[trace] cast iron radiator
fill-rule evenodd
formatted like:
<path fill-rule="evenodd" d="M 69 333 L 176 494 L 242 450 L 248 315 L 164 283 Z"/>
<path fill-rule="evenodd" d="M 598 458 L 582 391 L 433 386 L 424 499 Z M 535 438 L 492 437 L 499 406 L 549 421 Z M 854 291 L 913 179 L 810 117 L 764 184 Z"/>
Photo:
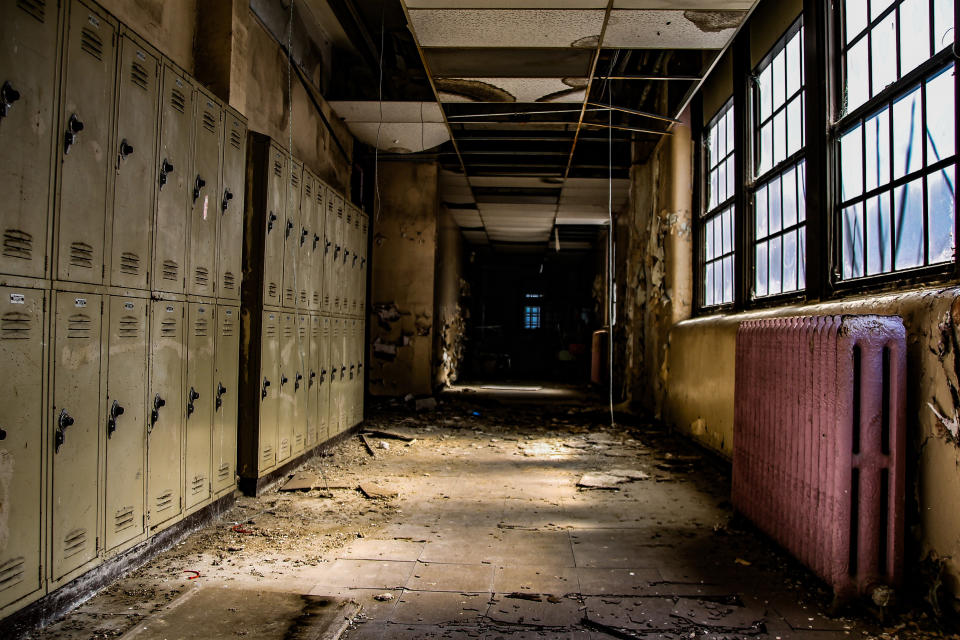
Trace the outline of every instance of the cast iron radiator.
<path fill-rule="evenodd" d="M 902 577 L 904 497 L 905 404 L 905 330 L 900 317 L 866 315 L 797 317 L 744 321 L 738 328 L 736 347 L 735 419 L 732 495 L 734 507 L 831 585 L 837 598 L 846 599 L 871 594 L 878 585 L 896 586 Z"/>

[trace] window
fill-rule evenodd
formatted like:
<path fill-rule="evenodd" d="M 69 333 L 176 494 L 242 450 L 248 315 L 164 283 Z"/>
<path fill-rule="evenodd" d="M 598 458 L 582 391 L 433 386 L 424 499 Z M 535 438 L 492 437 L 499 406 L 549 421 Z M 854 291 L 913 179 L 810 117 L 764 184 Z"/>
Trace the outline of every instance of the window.
<path fill-rule="evenodd" d="M 839 278 L 847 280 L 952 263 L 955 255 L 956 111 L 956 71 L 948 51 L 953 42 L 954 0 L 843 0 L 841 42 L 843 82 L 840 111 L 845 114 L 837 124 L 838 141 Z"/>
<path fill-rule="evenodd" d="M 806 286 L 805 235 L 806 181 L 804 151 L 805 122 L 803 40 L 804 31 L 802 22 L 798 20 L 756 70 L 753 92 L 754 151 L 753 224 L 754 272 L 753 297 L 762 298 L 802 290 Z"/>
<path fill-rule="evenodd" d="M 539 329 L 541 325 L 541 309 L 540 302 L 542 298 L 542 294 L 531 294 L 525 294 L 525 304 L 523 314 L 523 325 L 524 329 Z"/>
<path fill-rule="evenodd" d="M 701 304 L 706 307 L 732 303 L 734 298 L 734 232 L 735 208 L 733 203 L 735 179 L 734 170 L 734 110 L 731 100 L 714 118 L 709 125 L 705 143 L 705 153 L 707 165 L 706 178 L 706 206 L 701 221 L 702 283 Z"/>

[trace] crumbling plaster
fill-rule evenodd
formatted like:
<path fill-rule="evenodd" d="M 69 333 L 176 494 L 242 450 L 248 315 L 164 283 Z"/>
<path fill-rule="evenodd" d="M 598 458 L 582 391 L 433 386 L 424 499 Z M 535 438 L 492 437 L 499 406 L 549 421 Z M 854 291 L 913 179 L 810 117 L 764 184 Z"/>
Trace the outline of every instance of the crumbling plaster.
<path fill-rule="evenodd" d="M 435 359 L 435 386 L 448 386 L 456 382 L 459 376 L 465 352 L 466 324 L 469 312 L 462 300 L 469 295 L 469 285 L 463 276 L 463 240 L 460 228 L 450 211 L 445 207 L 441 207 L 439 225 L 437 258 L 436 293 L 437 330 L 434 349 Z"/>

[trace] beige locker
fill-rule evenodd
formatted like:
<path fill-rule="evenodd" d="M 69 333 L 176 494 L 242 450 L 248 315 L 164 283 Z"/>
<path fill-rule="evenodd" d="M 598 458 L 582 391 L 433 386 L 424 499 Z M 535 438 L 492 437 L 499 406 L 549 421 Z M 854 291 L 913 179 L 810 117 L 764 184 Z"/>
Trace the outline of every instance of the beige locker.
<path fill-rule="evenodd" d="M 290 166 L 285 207 L 283 272 L 283 306 L 294 310 L 298 305 L 298 290 L 300 274 L 297 269 L 298 265 L 302 237 L 300 204 L 301 200 L 301 186 L 303 171 L 302 163 L 294 160 Z"/>
<path fill-rule="evenodd" d="M 106 404 L 103 412 L 105 424 L 106 442 L 105 510 L 106 548 L 113 549 L 136 538 L 145 532 L 145 478 L 146 462 L 147 378 L 149 350 L 149 300 L 141 298 L 110 296 L 108 300 L 109 325 L 107 338 L 108 344 L 106 371 Z"/>
<path fill-rule="evenodd" d="M 323 308 L 323 284 L 325 245 L 325 236 L 324 232 L 326 213 L 326 198 L 327 186 L 315 176 L 314 181 L 314 200 L 312 212 L 313 218 L 311 224 L 313 233 L 311 247 L 311 273 L 309 297 L 310 301 L 309 308 L 313 311 L 320 312 Z"/>
<path fill-rule="evenodd" d="M 214 354 L 216 323 L 215 305 L 191 302 L 188 306 L 186 381 L 184 387 L 186 453 L 185 458 L 185 507 L 188 511 L 206 503 L 211 496 L 212 485 L 211 474 L 214 387 Z"/>
<path fill-rule="evenodd" d="M 0 165 L 0 231 L 3 235 L 0 253 L 0 273 L 40 278 L 49 277 L 48 256 L 53 153 L 55 144 L 55 110 L 58 91 L 57 59 L 60 3 L 35 3 L 6 1 L 0 4 L 0 149 L 4 150 L 4 160 Z M 0 594 L 0 605 L 5 601 Z"/>
<path fill-rule="evenodd" d="M 191 189 L 188 250 L 189 258 L 187 293 L 193 295 L 214 296 L 215 290 L 218 212 L 220 188 L 220 146 L 222 142 L 223 110 L 219 102 L 203 89 L 197 89 L 195 96 L 195 106 L 193 132 L 193 171 L 191 175 Z"/>
<path fill-rule="evenodd" d="M 293 397 L 294 401 L 293 426 L 292 455 L 298 455 L 305 450 L 307 434 L 308 381 L 310 365 L 310 318 L 308 314 L 302 313 L 297 315 L 297 338 L 295 347 L 293 375 Z"/>
<path fill-rule="evenodd" d="M 53 484 L 51 518 L 52 573 L 54 580 L 58 580 L 97 557 L 99 550 L 98 526 L 100 402 L 102 296 L 96 294 L 57 292 L 53 340 L 51 433 L 52 437 L 52 480 Z"/>
<path fill-rule="evenodd" d="M 362 388 L 361 382 L 362 380 L 359 354 L 361 339 L 360 331 L 361 321 L 356 318 L 350 319 L 351 327 L 350 350 L 350 376 L 351 380 L 350 409 L 350 417 L 349 426 L 352 427 L 360 422 L 360 404 L 362 400 L 361 392 Z"/>
<path fill-rule="evenodd" d="M 215 350 L 215 373 L 213 386 L 214 408 L 212 469 L 213 493 L 218 496 L 234 488 L 236 481 L 238 393 L 239 321 L 239 308 L 228 306 L 217 306 L 217 330 Z"/>
<path fill-rule="evenodd" d="M 366 346 L 366 323 L 365 319 L 361 318 L 359 323 L 358 334 L 358 351 L 357 355 L 358 361 L 358 399 L 357 420 L 362 423 L 365 418 L 365 397 L 366 387 L 365 380 Z"/>
<path fill-rule="evenodd" d="M 0 467 L 10 480 L 2 496 L 3 512 L 8 522 L 6 542 L 0 548 L 0 608 L 37 591 L 42 583 L 40 577 L 42 525 L 46 502 L 44 494 L 43 415 L 44 411 L 43 388 L 45 365 L 45 328 L 46 292 L 27 289 L 0 287 L 0 357 L 6 365 L 0 371 L 0 380 L 8 400 L 0 404 Z"/>
<path fill-rule="evenodd" d="M 277 459 L 278 463 L 283 463 L 291 457 L 294 434 L 295 404 L 293 390 L 296 367 L 295 360 L 297 352 L 296 348 L 297 338 L 296 315 L 292 313 L 280 313 L 279 394 L 278 429 L 278 450 Z"/>
<path fill-rule="evenodd" d="M 345 260 L 345 240 L 346 242 L 344 199 L 340 194 L 335 192 L 334 199 L 335 216 L 334 221 L 335 226 L 334 233 L 335 242 L 334 261 L 334 271 L 332 275 L 333 301 L 332 313 L 344 314 L 343 301 L 345 293 L 344 286 L 344 271 L 343 267 Z"/>
<path fill-rule="evenodd" d="M 116 60 L 117 26 L 107 15 L 91 8 L 78 0 L 74 0 L 70 5 L 63 66 L 59 129 L 60 149 L 60 175 L 55 209 L 57 218 L 57 265 L 55 276 L 59 280 L 99 284 L 104 280 L 104 245 L 108 182 L 114 160 L 112 140 Z"/>
<path fill-rule="evenodd" d="M 285 203 L 288 166 L 286 153 L 276 145 L 271 143 L 269 157 L 269 173 L 267 179 L 267 207 L 265 224 L 263 278 L 263 301 L 265 305 L 280 306 L 282 301 L 281 293 L 283 276 L 284 247 Z"/>
<path fill-rule="evenodd" d="M 147 424 L 148 449 L 148 524 L 152 530 L 181 514 L 183 506 L 182 494 L 183 400 L 183 372 L 185 356 L 185 302 L 158 300 L 151 304 L 151 361 L 150 390 L 147 397 L 149 416 Z"/>
<path fill-rule="evenodd" d="M 354 208 L 349 203 L 345 203 L 344 207 L 342 239 L 343 249 L 342 254 L 341 275 L 342 284 L 341 293 L 341 314 L 346 315 L 351 314 L 352 294 L 352 258 L 354 254 L 353 232 Z"/>
<path fill-rule="evenodd" d="M 358 315 L 362 318 L 366 318 L 367 284 L 368 260 L 369 220 L 369 216 L 365 213 L 361 213 L 360 256 L 359 283 L 359 304 Z"/>
<path fill-rule="evenodd" d="M 309 318 L 309 360 L 307 378 L 306 434 L 305 447 L 310 448 L 321 442 L 325 429 L 325 422 L 320 412 L 320 390 L 322 386 L 322 362 L 321 345 L 323 333 L 323 327 L 322 316 L 313 313 Z"/>
<path fill-rule="evenodd" d="M 151 289 L 167 292 L 184 293 L 189 202 L 192 172 L 191 162 L 192 158 L 191 135 L 194 108 L 193 104 L 194 96 L 190 82 L 172 65 L 164 64 L 162 72 L 162 86 L 160 114 L 159 152 L 156 159 L 157 193 L 157 208 L 154 229 L 154 244 L 152 282 Z"/>
<path fill-rule="evenodd" d="M 322 315 L 322 334 L 320 348 L 322 365 L 320 374 L 321 384 L 319 402 L 319 409 L 325 429 L 319 435 L 321 442 L 328 440 L 336 435 L 332 405 L 332 392 L 335 375 L 334 358 L 332 346 L 334 325 L 333 318 L 328 315 Z"/>
<path fill-rule="evenodd" d="M 331 387 L 330 403 L 331 407 L 330 428 L 332 435 L 339 434 L 344 430 L 343 426 L 344 422 L 343 389 L 346 370 L 343 349 L 344 345 L 343 334 L 344 327 L 342 318 L 336 316 L 332 319 L 331 342 L 331 349 L 333 367 L 331 371 L 333 379 Z"/>
<path fill-rule="evenodd" d="M 323 299 L 322 310 L 326 313 L 332 313 L 334 296 L 333 289 L 335 261 L 338 254 L 336 232 L 337 228 L 336 221 L 336 214 L 335 193 L 331 187 L 326 188 L 326 206 L 324 232 L 323 291 L 322 290 Z"/>
<path fill-rule="evenodd" d="M 116 132 L 114 136 L 115 150 L 115 172 L 112 207 L 110 276 L 109 284 L 118 287 L 149 289 L 149 276 L 155 196 L 154 170 L 156 162 L 160 81 L 160 57 L 131 33 L 125 31 L 120 40 L 120 64 L 118 76 L 118 99 Z"/>
<path fill-rule="evenodd" d="M 276 466 L 278 449 L 278 429 L 280 401 L 280 347 L 281 313 L 273 311 L 263 311 L 263 318 L 261 344 L 261 374 L 260 389 L 261 399 L 259 411 L 259 438 L 260 448 L 258 474 L 260 475 Z"/>
<path fill-rule="evenodd" d="M 316 179 L 308 169 L 304 168 L 302 176 L 302 187 L 300 203 L 300 231 L 298 251 L 297 279 L 298 299 L 297 308 L 303 310 L 310 309 L 312 305 L 313 279 L 314 281 L 313 265 L 315 226 L 315 199 Z"/>
<path fill-rule="evenodd" d="M 246 154 L 246 121 L 233 110 L 226 108 L 224 114 L 224 129 L 222 145 L 222 162 L 220 183 L 219 222 L 217 255 L 218 259 L 217 296 L 223 299 L 239 299 L 241 286 L 243 234 L 244 190 Z"/>

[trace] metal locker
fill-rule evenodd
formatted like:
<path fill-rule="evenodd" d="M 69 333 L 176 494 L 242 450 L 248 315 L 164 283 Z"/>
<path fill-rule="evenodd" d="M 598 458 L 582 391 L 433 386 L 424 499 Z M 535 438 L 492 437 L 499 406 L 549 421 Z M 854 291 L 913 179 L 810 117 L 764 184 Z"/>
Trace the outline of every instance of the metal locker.
<path fill-rule="evenodd" d="M 326 208 L 324 230 L 324 236 L 323 299 L 322 311 L 329 313 L 333 312 L 333 291 L 335 252 L 338 256 L 339 250 L 335 248 L 337 243 L 336 232 L 336 216 L 335 193 L 331 187 L 326 188 Z"/>
<path fill-rule="evenodd" d="M 101 346 L 102 297 L 96 294 L 57 292 L 53 340 L 51 433 L 53 482 L 51 518 L 52 573 L 55 581 L 97 557 L 100 550 L 98 533 L 99 461 Z"/>
<path fill-rule="evenodd" d="M 47 254 L 49 243 L 51 188 L 53 174 L 51 161 L 55 139 L 54 112 L 58 90 L 57 58 L 60 2 L 7 2 L 0 4 L 0 132 L 0 149 L 4 149 L 4 160 L 0 165 L 0 231 L 3 235 L 0 257 L 0 273 L 41 278 L 49 276 Z"/>
<path fill-rule="evenodd" d="M 308 384 L 310 369 L 310 318 L 308 314 L 302 313 L 297 315 L 297 335 L 294 359 L 294 375 L 292 380 L 294 408 L 292 425 L 293 427 L 292 454 L 296 455 L 303 452 L 306 444 L 308 415 L 307 414 L 309 388 Z"/>
<path fill-rule="evenodd" d="M 286 153 L 276 145 L 271 144 L 269 158 L 269 173 L 267 179 L 267 205 L 265 225 L 266 229 L 264 237 L 263 294 L 264 304 L 280 306 L 282 301 L 283 259 L 284 249 L 285 202 L 288 165 Z"/>
<path fill-rule="evenodd" d="M 239 307 L 218 306 L 216 324 L 217 330 L 215 350 L 215 373 L 213 385 L 214 409 L 212 471 L 213 493 L 219 495 L 235 487 L 235 470 L 237 455 L 238 376 L 239 342 Z"/>
<path fill-rule="evenodd" d="M 46 292 L 37 290 L 0 287 L 0 357 L 6 365 L 0 371 L 0 381 L 8 398 L 17 400 L 0 403 L 0 469 L 9 482 L 0 497 L 7 524 L 7 537 L 0 549 L 0 608 L 37 591 L 41 586 L 41 544 L 42 524 L 45 511 L 43 437 L 44 414 L 43 387 L 45 364 L 45 328 Z"/>
<path fill-rule="evenodd" d="M 350 314 L 352 270 L 351 265 L 351 258 L 353 254 L 353 226 L 354 212 L 353 208 L 349 203 L 345 203 L 343 216 L 342 245 L 340 272 L 341 284 L 341 308 L 340 312 L 345 315 Z"/>
<path fill-rule="evenodd" d="M 278 429 L 278 443 L 277 462 L 281 463 L 287 460 L 291 455 L 294 434 L 295 402 L 293 393 L 297 354 L 297 338 L 296 315 L 292 313 L 280 313 L 279 394 Z"/>
<path fill-rule="evenodd" d="M 233 110 L 226 107 L 224 114 L 224 129 L 222 147 L 222 163 L 220 185 L 218 245 L 217 253 L 218 257 L 217 296 L 223 299 L 240 299 L 242 265 L 244 194 L 246 151 L 246 121 Z"/>
<path fill-rule="evenodd" d="M 106 529 L 106 549 L 113 549 L 145 533 L 145 495 L 147 392 L 147 368 L 149 343 L 148 322 L 149 300 L 140 298 L 109 296 L 108 307 L 109 318 L 107 339 L 108 343 L 106 374 L 107 385 L 106 404 L 102 413 L 106 439 L 105 521 Z"/>
<path fill-rule="evenodd" d="M 156 155 L 160 82 L 159 73 L 160 67 L 159 56 L 130 33 L 124 33 L 120 40 L 120 66 L 118 76 L 118 100 L 114 163 L 115 174 L 112 205 L 110 278 L 109 283 L 114 286 L 141 289 L 148 289 L 155 198 L 153 173 Z"/>
<path fill-rule="evenodd" d="M 361 229 L 359 250 L 360 250 L 359 284 L 358 299 L 358 314 L 361 318 L 365 318 L 366 311 L 367 289 L 368 251 L 369 227 L 369 216 L 365 213 L 361 212 Z"/>
<path fill-rule="evenodd" d="M 156 157 L 155 176 L 157 188 L 157 208 L 154 229 L 154 247 L 152 277 L 152 289 L 166 292 L 183 293 L 185 285 L 185 270 L 189 203 L 192 168 L 191 130 L 194 110 L 193 105 L 194 96 L 190 82 L 171 64 L 164 64 L 162 72 L 162 86 L 160 116 L 159 152 Z"/>
<path fill-rule="evenodd" d="M 312 229 L 313 233 L 311 247 L 310 309 L 318 312 L 323 309 L 323 283 L 325 260 L 325 239 L 326 199 L 327 186 L 315 176 L 314 199 Z"/>
<path fill-rule="evenodd" d="M 350 320 L 351 326 L 350 349 L 350 380 L 351 384 L 350 405 L 350 428 L 359 423 L 359 409 L 358 405 L 360 401 L 358 391 L 361 387 L 360 382 L 360 370 L 358 353 L 360 340 L 359 333 L 360 320 L 354 318 Z"/>
<path fill-rule="evenodd" d="M 182 485 L 183 367 L 185 356 L 185 302 L 158 300 L 151 304 L 151 360 L 150 388 L 147 398 L 148 418 L 147 422 L 148 478 L 148 522 L 151 530 L 182 513 Z"/>
<path fill-rule="evenodd" d="M 337 412 L 335 405 L 335 394 L 338 387 L 337 380 L 339 376 L 339 364 L 337 360 L 338 353 L 335 347 L 335 340 L 338 333 L 338 319 L 331 316 L 325 316 L 325 334 L 324 347 L 328 362 L 327 381 L 327 388 L 326 395 L 322 394 L 321 400 L 325 400 L 327 432 L 327 439 L 332 438 L 338 434 Z"/>
<path fill-rule="evenodd" d="M 330 421 L 331 431 L 335 434 L 339 434 L 344 430 L 343 399 L 343 383 L 345 376 L 345 370 L 343 348 L 344 344 L 343 337 L 343 319 L 334 316 L 332 323 L 331 340 L 331 347 L 333 367 L 331 373 L 333 378 L 330 401 L 332 414 Z"/>
<path fill-rule="evenodd" d="M 290 166 L 285 209 L 284 237 L 283 278 L 283 306 L 293 309 L 297 307 L 299 302 L 298 295 L 299 280 L 302 274 L 297 271 L 301 243 L 305 240 L 302 235 L 300 206 L 301 198 L 301 185 L 303 170 L 303 165 L 294 159 Z"/>
<path fill-rule="evenodd" d="M 301 216 L 298 252 L 297 279 L 298 298 L 297 305 L 298 309 L 306 310 L 312 307 L 313 275 L 313 260 L 315 241 L 315 199 L 316 179 L 308 169 L 304 168 L 302 174 L 302 183 L 300 211 Z"/>
<path fill-rule="evenodd" d="M 58 152 L 60 167 L 56 204 L 57 234 L 57 266 L 55 277 L 60 280 L 100 284 L 104 281 L 104 242 L 107 201 L 108 178 L 114 161 L 112 140 L 116 59 L 117 27 L 111 18 L 94 10 L 78 0 L 71 2 L 64 54 L 59 129 L 60 148 Z"/>
<path fill-rule="evenodd" d="M 319 378 L 320 382 L 318 404 L 319 425 L 318 430 L 318 442 L 324 442 L 333 436 L 330 419 L 330 402 L 332 382 L 332 364 L 331 343 L 332 319 L 326 315 L 321 315 L 320 366 Z"/>
<path fill-rule="evenodd" d="M 263 311 L 263 317 L 261 343 L 261 354 L 259 428 L 259 443 L 260 449 L 258 465 L 258 473 L 261 475 L 275 466 L 278 459 L 278 427 L 280 400 L 280 388 L 279 379 L 281 314 L 274 311 Z"/>
<path fill-rule="evenodd" d="M 188 306 L 186 380 L 184 386 L 185 441 L 186 445 L 185 468 L 185 509 L 190 510 L 208 501 L 212 491 L 211 472 L 213 413 L 214 360 L 215 326 L 215 305 L 191 302 Z"/>
<path fill-rule="evenodd" d="M 219 102 L 204 90 L 198 88 L 195 94 L 195 105 L 193 133 L 193 170 L 190 177 L 189 265 L 188 269 L 187 294 L 211 296 L 215 294 L 215 274 L 217 263 L 217 231 L 220 188 L 220 146 L 222 141 L 223 109 Z"/>
<path fill-rule="evenodd" d="M 365 395 L 366 389 L 364 372 L 366 360 L 366 334 L 365 330 L 366 324 L 366 320 L 362 317 L 359 322 L 358 335 L 358 399 L 358 422 L 363 422 L 365 413 Z"/>
<path fill-rule="evenodd" d="M 337 313 L 343 313 L 343 297 L 345 292 L 343 284 L 343 268 L 345 249 L 344 199 L 340 194 L 335 192 L 334 199 L 335 216 L 334 221 L 335 226 L 334 233 L 334 268 L 332 276 L 333 300 L 332 312 Z"/>
<path fill-rule="evenodd" d="M 309 355 L 306 390 L 307 394 L 306 417 L 306 435 L 305 444 L 306 448 L 311 448 L 319 442 L 325 428 L 325 423 L 320 416 L 320 390 L 322 385 L 321 368 L 321 344 L 323 332 L 322 318 L 318 314 L 309 315 Z"/>

